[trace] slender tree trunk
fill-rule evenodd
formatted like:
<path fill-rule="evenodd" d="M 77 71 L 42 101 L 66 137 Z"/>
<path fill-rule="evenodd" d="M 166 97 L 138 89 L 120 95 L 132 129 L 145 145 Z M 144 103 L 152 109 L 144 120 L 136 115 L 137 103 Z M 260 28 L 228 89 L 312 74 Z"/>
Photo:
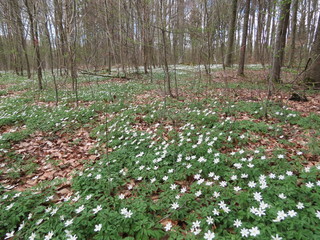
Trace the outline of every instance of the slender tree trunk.
<path fill-rule="evenodd" d="M 163 57 L 165 76 L 164 82 L 164 86 L 165 96 L 167 93 L 171 96 L 169 97 L 173 97 L 173 95 L 171 89 L 171 81 L 169 69 L 168 58 L 168 46 L 169 44 L 167 40 L 166 31 L 167 22 L 166 20 L 167 16 L 166 12 L 167 13 L 166 3 L 161 1 L 160 6 L 160 14 L 159 19 L 161 23 L 160 31 L 162 39 L 162 45 Z"/>
<path fill-rule="evenodd" d="M 71 6 L 69 4 L 66 9 L 67 13 L 67 20 L 68 24 L 66 26 L 67 32 L 68 52 L 69 68 L 71 76 L 72 84 L 72 90 L 75 92 L 76 96 L 76 100 L 77 98 L 77 86 L 77 79 L 76 58 L 76 48 L 77 28 L 77 18 L 76 20 L 77 12 L 77 8 L 76 1 L 72 1 Z"/>
<path fill-rule="evenodd" d="M 11 0 L 13 1 L 9 1 L 13 8 L 15 15 L 17 27 L 17 31 L 19 35 L 21 45 L 23 54 L 25 58 L 27 73 L 28 80 L 29 79 L 31 79 L 31 73 L 29 59 L 27 52 L 27 47 L 26 40 L 24 36 L 24 28 L 23 23 L 21 17 L 21 10 L 19 4 L 20 3 L 16 0 Z"/>
<path fill-rule="evenodd" d="M 169 69 L 168 58 L 167 46 L 166 33 L 165 29 L 161 29 L 162 35 L 163 44 L 164 58 L 164 64 L 166 79 L 168 93 L 172 98 L 173 96 L 171 89 L 171 81 Z"/>
<path fill-rule="evenodd" d="M 232 3 L 232 11 L 230 24 L 228 36 L 228 45 L 227 49 L 225 66 L 228 67 L 229 67 L 232 65 L 232 61 L 234 45 L 234 37 L 236 29 L 237 10 L 238 0 L 233 0 Z"/>
<path fill-rule="evenodd" d="M 315 26 L 315 24 L 311 24 L 314 22 L 312 22 L 314 18 L 315 10 L 316 10 L 317 0 L 309 0 L 308 3 L 308 9 L 307 26 L 307 40 L 308 52 L 310 51 L 312 46 L 312 42 L 314 38 Z"/>
<path fill-rule="evenodd" d="M 58 92 L 58 86 L 56 80 L 56 76 L 54 72 L 54 61 L 52 45 L 51 40 L 52 31 L 50 30 L 49 29 L 49 21 L 48 12 L 48 7 L 46 3 L 46 1 L 44 1 L 45 17 L 45 33 L 47 37 L 49 47 L 50 65 L 51 73 L 53 80 L 55 91 L 56 105 L 57 107 L 59 99 Z"/>
<path fill-rule="evenodd" d="M 184 0 L 178 0 L 177 7 L 177 25 L 178 33 L 177 50 L 177 54 L 178 62 L 179 64 L 183 62 L 184 62 L 184 51 L 183 53 L 184 47 L 184 21 L 185 23 L 184 15 L 185 5 Z"/>
<path fill-rule="evenodd" d="M 261 42 L 262 28 L 263 28 L 262 24 L 263 8 L 261 0 L 259 0 L 257 1 L 258 7 L 258 17 L 257 28 L 254 47 L 254 58 L 256 63 L 260 60 L 261 50 Z"/>
<path fill-rule="evenodd" d="M 37 71 L 38 78 L 38 82 L 39 90 L 42 90 L 43 88 L 42 79 L 43 81 L 42 72 L 42 62 L 40 53 L 39 38 L 38 29 L 38 25 L 35 21 L 35 29 L 34 35 L 35 39 L 34 41 L 36 52 Z"/>
<path fill-rule="evenodd" d="M 68 46 L 65 28 L 66 27 L 64 23 L 63 12 L 63 3 L 58 0 L 54 0 L 54 5 L 55 29 L 57 32 L 59 47 L 57 52 L 60 56 L 59 59 L 60 65 L 59 67 L 61 76 L 62 75 L 68 75 L 68 71 L 67 62 L 68 62 L 67 57 L 67 52 Z"/>
<path fill-rule="evenodd" d="M 310 66 L 305 75 L 304 79 L 307 84 L 313 85 L 313 87 L 319 89 L 320 87 L 320 16 L 319 16 L 316 33 L 315 40 L 313 43 L 312 50 L 311 61 L 312 61 Z"/>
<path fill-rule="evenodd" d="M 270 34 L 271 36 L 270 29 L 271 29 L 270 26 L 272 21 L 272 17 L 271 13 L 273 8 L 272 6 L 272 2 L 268 2 L 267 8 L 267 12 L 266 29 L 266 34 L 263 49 L 262 56 L 261 56 L 263 63 L 264 61 L 265 55 L 269 56 L 269 52 L 268 47 L 270 43 Z"/>
<path fill-rule="evenodd" d="M 119 57 L 120 63 L 122 67 L 122 71 L 126 76 L 126 71 L 124 62 L 123 57 L 123 48 L 122 31 L 122 23 L 121 6 L 121 2 L 122 1 L 118 0 L 118 12 L 119 32 Z"/>
<path fill-rule="evenodd" d="M 43 89 L 42 78 L 42 68 L 40 52 L 39 41 L 37 25 L 36 21 L 34 19 L 34 15 L 36 11 L 36 7 L 32 0 L 24 0 L 25 5 L 27 10 L 27 12 L 29 19 L 30 23 L 30 27 L 31 37 L 36 54 L 36 67 L 38 78 L 38 86 L 39 90 L 42 90 Z"/>
<path fill-rule="evenodd" d="M 272 17 L 271 22 L 272 22 L 271 25 L 270 40 L 269 47 L 273 46 L 275 45 L 276 33 L 276 21 L 277 23 L 276 14 L 276 3 L 271 3 L 272 7 L 270 12 Z M 270 65 L 271 63 L 272 65 L 273 53 L 274 53 L 271 49 L 269 52 Z"/>
<path fill-rule="evenodd" d="M 3 70 L 7 70 L 7 58 L 4 52 L 5 52 L 5 50 L 2 37 L 0 37 L 0 64 L 1 62 L 0 69 Z"/>
<path fill-rule="evenodd" d="M 291 0 L 286 0 L 288 1 L 283 2 L 281 8 L 280 15 L 280 19 L 277 31 L 277 35 L 276 39 L 274 52 L 273 57 L 272 67 L 270 76 L 270 80 L 273 82 L 278 82 L 278 84 L 281 80 L 280 79 L 281 69 L 283 62 L 285 45 L 286 41 L 286 35 L 288 26 L 290 11 Z"/>
<path fill-rule="evenodd" d="M 141 48 L 142 48 L 144 72 L 146 75 L 148 72 L 148 66 L 149 58 L 148 45 L 149 43 L 148 38 L 148 31 L 147 26 L 149 26 L 148 5 L 148 3 L 144 1 L 138 1 L 136 4 L 136 8 L 140 26 L 141 28 Z"/>
<path fill-rule="evenodd" d="M 240 56 L 238 72 L 239 75 L 243 75 L 244 73 L 245 56 L 246 50 L 246 46 L 248 30 L 248 26 L 250 10 L 250 0 L 246 0 L 245 14 L 244 18 L 244 22 L 242 36 L 242 41 L 241 45 Z"/>
<path fill-rule="evenodd" d="M 221 55 L 221 60 L 224 71 L 225 69 L 225 64 L 224 60 L 225 56 L 225 44 L 224 46 L 225 41 L 225 37 L 224 32 L 222 28 L 222 24 L 223 24 L 222 18 L 220 14 L 221 11 L 219 10 L 221 9 L 219 5 L 217 5 L 217 15 L 218 27 L 219 37 L 218 35 L 220 45 Z"/>
<path fill-rule="evenodd" d="M 250 62 L 253 56 L 254 44 L 254 34 L 255 16 L 255 11 L 253 11 L 255 8 L 255 2 L 253 1 L 250 3 L 254 6 L 252 6 L 250 12 L 251 10 L 251 18 L 249 15 L 249 25 L 247 41 L 246 54 L 246 60 L 248 60 L 249 58 Z"/>
<path fill-rule="evenodd" d="M 210 8 L 208 5 L 206 1 L 205 2 L 204 10 L 205 24 L 205 28 L 209 30 L 206 31 L 206 41 L 208 42 L 203 42 L 204 47 L 202 48 L 201 46 L 201 49 L 205 48 L 205 44 L 206 45 L 207 51 L 207 55 L 205 65 L 206 74 L 208 75 L 211 73 L 212 55 L 212 43 L 213 29 L 211 19 L 210 20 L 211 12 Z M 200 53 L 200 58 L 199 62 L 201 62 L 201 55 Z M 205 39 L 204 37 L 203 39 Z"/>
<path fill-rule="evenodd" d="M 106 31 L 105 30 L 105 35 L 107 39 L 109 48 L 108 55 L 108 70 L 111 74 L 112 62 L 117 63 L 117 61 L 115 51 L 115 47 L 113 39 L 113 35 L 110 29 L 109 24 L 109 19 L 110 17 L 108 11 L 108 4 L 107 0 L 105 0 L 104 3 L 104 7 L 105 11 L 104 16 L 104 24 Z"/>
<path fill-rule="evenodd" d="M 296 35 L 297 25 L 297 15 L 299 0 L 294 0 L 292 12 L 291 30 L 291 35 L 290 52 L 289 61 L 288 65 L 290 68 L 293 67 L 294 60 L 295 54 Z"/>

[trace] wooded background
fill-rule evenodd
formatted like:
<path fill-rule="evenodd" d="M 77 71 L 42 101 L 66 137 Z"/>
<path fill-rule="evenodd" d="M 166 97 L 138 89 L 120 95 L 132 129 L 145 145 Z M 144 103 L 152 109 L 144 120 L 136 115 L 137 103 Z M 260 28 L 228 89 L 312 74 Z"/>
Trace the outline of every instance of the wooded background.
<path fill-rule="evenodd" d="M 14 70 L 17 75 L 26 74 L 30 79 L 33 74 L 37 76 L 39 89 L 43 89 L 42 72 L 46 69 L 51 70 L 52 74 L 67 76 L 75 80 L 80 69 L 94 71 L 105 70 L 110 72 L 112 67 L 118 68 L 125 75 L 129 68 L 139 72 L 139 66 L 143 66 L 143 71 L 147 73 L 157 66 L 163 66 L 165 71 L 169 72 L 169 64 L 199 64 L 204 65 L 207 73 L 211 73 L 210 64 L 223 64 L 224 68 L 237 64 L 239 74 L 244 74 L 244 64 L 257 63 L 270 67 L 270 79 L 277 82 L 281 81 L 280 71 L 282 66 L 304 69 L 308 64 L 305 79 L 316 84 L 320 82 L 320 57 L 320 30 L 319 0 L 157 0 L 12 0 L 0 0 L 0 69 L 4 71 Z"/>

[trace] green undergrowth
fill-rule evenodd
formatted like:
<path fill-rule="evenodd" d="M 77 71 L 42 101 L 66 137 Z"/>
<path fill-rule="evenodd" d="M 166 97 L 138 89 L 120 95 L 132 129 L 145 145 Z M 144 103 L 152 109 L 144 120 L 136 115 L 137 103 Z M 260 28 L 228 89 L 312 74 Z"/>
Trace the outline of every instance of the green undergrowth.
<path fill-rule="evenodd" d="M 24 191 L 10 190 L 10 186 L 3 184 L 0 188 L 0 238 L 27 239 L 198 239 L 259 239 L 320 239 L 320 165 L 310 166 L 307 156 L 319 154 L 319 115 L 314 114 L 304 117 L 298 112 L 273 102 L 229 102 L 223 97 L 181 100 L 177 99 L 151 97 L 147 102 L 136 104 L 137 96 L 147 91 L 155 89 L 157 85 L 146 85 L 144 80 L 121 83 L 99 83 L 94 86 L 79 89 L 79 106 L 75 108 L 72 90 L 61 91 L 59 106 L 49 105 L 56 98 L 52 89 L 42 92 L 34 103 L 35 95 L 23 95 L 1 100 L 0 128 L 16 128 L 3 134 L 0 139 L 1 155 L 12 179 L 34 172 L 36 166 L 10 150 L 11 145 L 29 137 L 37 131 L 72 134 L 76 130 L 86 125 L 97 144 L 90 150 L 98 156 L 97 160 L 85 165 L 81 171 L 74 171 L 69 194 L 61 194 L 61 178 L 49 183 L 43 183 Z M 308 147 L 297 144 L 286 137 L 292 133 L 285 132 L 291 127 L 299 129 L 310 137 Z"/>

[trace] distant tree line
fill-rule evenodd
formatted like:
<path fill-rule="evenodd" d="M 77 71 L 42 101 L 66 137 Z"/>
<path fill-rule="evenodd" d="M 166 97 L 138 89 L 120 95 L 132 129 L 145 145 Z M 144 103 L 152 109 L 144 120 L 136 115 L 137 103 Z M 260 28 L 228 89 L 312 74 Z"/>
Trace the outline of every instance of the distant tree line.
<path fill-rule="evenodd" d="M 76 88 L 76 80 L 79 69 L 111 71 L 111 67 L 117 67 L 119 72 L 126 74 L 129 68 L 139 72 L 139 66 L 143 66 L 144 73 L 151 72 L 153 67 L 162 66 L 168 74 L 170 64 L 200 64 L 205 66 L 206 73 L 211 73 L 211 64 L 222 64 L 224 68 L 238 63 L 238 74 L 244 74 L 244 64 L 257 63 L 270 66 L 270 81 L 281 82 L 281 66 L 307 68 L 305 76 L 308 81 L 316 84 L 320 82 L 319 63 L 320 46 L 319 33 L 320 13 L 318 0 L 152 0 L 8 0 L 0 0 L 0 69 L 4 71 L 14 70 L 17 75 L 25 75 L 31 78 L 33 74 L 37 76 L 39 89 L 43 88 L 42 77 L 44 69 L 50 69 L 53 75 L 66 76 L 72 78 L 73 88 Z"/>

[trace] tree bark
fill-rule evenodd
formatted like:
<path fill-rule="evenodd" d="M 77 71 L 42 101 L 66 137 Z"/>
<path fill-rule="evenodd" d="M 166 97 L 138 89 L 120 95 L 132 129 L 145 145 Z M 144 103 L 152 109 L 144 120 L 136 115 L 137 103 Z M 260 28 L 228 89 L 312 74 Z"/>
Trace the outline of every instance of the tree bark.
<path fill-rule="evenodd" d="M 296 35 L 297 25 L 297 15 L 299 0 L 294 0 L 292 12 L 291 30 L 291 35 L 290 52 L 289 61 L 288 66 L 291 68 L 293 66 L 295 54 Z"/>
<path fill-rule="evenodd" d="M 266 33 L 265 40 L 263 48 L 262 57 L 264 61 L 264 59 L 265 55 L 269 55 L 268 47 L 269 45 L 271 36 L 270 35 L 270 27 L 272 20 L 272 18 L 271 13 L 273 8 L 272 3 L 273 2 L 268 2 L 267 8 L 267 12 L 266 29 Z"/>
<path fill-rule="evenodd" d="M 316 35 L 315 39 L 313 43 L 311 61 L 312 61 L 310 66 L 305 75 L 304 79 L 307 84 L 313 85 L 314 88 L 320 88 L 320 16 L 319 16 L 317 29 L 316 31 Z"/>
<path fill-rule="evenodd" d="M 248 30 L 248 26 L 250 10 L 250 0 L 246 0 L 245 14 L 244 18 L 244 22 L 242 36 L 242 41 L 241 45 L 240 56 L 238 72 L 239 75 L 243 75 L 244 73 L 245 56 L 246 50 L 246 46 Z"/>
<path fill-rule="evenodd" d="M 160 29 L 162 38 L 163 58 L 164 70 L 165 74 L 164 85 L 164 91 L 166 96 L 167 94 L 171 97 L 173 97 L 173 95 L 171 89 L 171 81 L 169 69 L 168 56 L 168 50 L 170 42 L 168 42 L 167 32 L 166 28 L 167 24 L 166 18 L 167 18 L 167 11 L 166 3 L 162 2 L 160 4 L 160 17 L 161 25 Z"/>
<path fill-rule="evenodd" d="M 25 59 L 26 63 L 27 75 L 28 79 L 31 79 L 31 73 L 29 59 L 27 52 L 27 49 L 26 40 L 24 36 L 24 28 L 23 23 L 21 17 L 21 10 L 19 4 L 20 3 L 16 0 L 11 0 L 13 1 L 9 1 L 12 6 L 15 15 L 17 27 L 17 31 L 19 36 L 20 42 Z"/>
<path fill-rule="evenodd" d="M 71 76 L 72 84 L 72 89 L 75 93 L 77 98 L 77 79 L 76 58 L 76 48 L 77 28 L 77 24 L 76 18 L 77 14 L 76 5 L 76 1 L 73 1 L 70 5 L 66 4 L 67 19 L 66 30 L 67 41 L 68 51 L 68 63 Z"/>
<path fill-rule="evenodd" d="M 68 75 L 67 58 L 67 51 L 68 47 L 66 39 L 66 34 L 64 22 L 63 17 L 63 6 L 62 2 L 59 2 L 59 0 L 54 0 L 54 12 L 55 24 L 54 24 L 57 36 L 58 36 L 59 51 L 57 51 L 57 54 L 60 55 L 59 58 L 60 63 L 59 66 L 60 71 L 60 75 Z"/>
<path fill-rule="evenodd" d="M 248 33 L 246 51 L 246 57 L 247 61 L 249 59 L 251 60 L 253 55 L 253 51 L 254 35 L 255 17 L 255 10 L 254 12 L 255 6 L 255 2 L 253 1 L 250 3 L 252 4 L 249 17 L 249 24 Z"/>
<path fill-rule="evenodd" d="M 280 19 L 277 31 L 277 35 L 275 45 L 275 49 L 273 55 L 273 59 L 271 72 L 270 77 L 270 81 L 279 83 L 281 82 L 280 78 L 282 63 L 283 65 L 284 52 L 286 40 L 286 35 L 288 26 L 290 11 L 291 0 L 287 0 L 282 3 L 280 14 Z"/>
<path fill-rule="evenodd" d="M 0 64 L 1 62 L 0 67 L 1 70 L 6 70 L 8 69 L 7 64 L 7 58 L 5 54 L 4 55 L 5 50 L 2 37 L 0 37 Z"/>
<path fill-rule="evenodd" d="M 185 5 L 184 0 L 178 0 L 177 13 L 177 31 L 178 37 L 177 48 L 178 62 L 179 64 L 184 62 L 184 22 L 185 22 L 184 15 Z"/>
<path fill-rule="evenodd" d="M 237 10 L 238 0 L 233 0 L 232 5 L 232 9 L 230 25 L 229 29 L 228 38 L 228 45 L 227 49 L 225 66 L 229 68 L 232 64 L 233 51 L 234 43 L 234 37 L 236 28 Z"/>
<path fill-rule="evenodd" d="M 262 22 L 263 10 L 262 1 L 260 0 L 257 1 L 258 7 L 258 17 L 257 28 L 255 41 L 254 52 L 254 58 L 257 63 L 261 58 L 261 38 L 263 26 L 262 27 Z"/>
<path fill-rule="evenodd" d="M 58 92 L 58 87 L 55 74 L 54 71 L 54 63 L 53 50 L 51 40 L 52 32 L 49 28 L 50 22 L 49 24 L 48 10 L 48 6 L 46 1 L 43 2 L 45 14 L 45 22 L 44 26 L 45 30 L 45 33 L 47 37 L 49 49 L 50 62 L 51 74 L 53 78 L 53 80 L 55 91 L 56 105 L 57 107 L 59 99 Z"/>
<path fill-rule="evenodd" d="M 34 3 L 30 0 L 24 0 L 25 5 L 27 10 L 27 13 L 29 18 L 30 24 L 30 29 L 32 42 L 36 53 L 36 67 L 38 78 L 38 86 L 39 90 L 42 90 L 43 89 L 42 78 L 42 68 L 40 51 L 37 24 L 34 18 L 35 10 L 36 12 L 36 7 Z"/>

